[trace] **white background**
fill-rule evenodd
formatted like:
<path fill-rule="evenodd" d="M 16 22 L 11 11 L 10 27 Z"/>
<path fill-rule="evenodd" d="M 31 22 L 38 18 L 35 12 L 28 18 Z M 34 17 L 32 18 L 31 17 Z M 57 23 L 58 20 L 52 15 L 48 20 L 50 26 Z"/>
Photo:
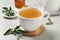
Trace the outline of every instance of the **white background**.
<path fill-rule="evenodd" d="M 51 17 L 51 18 L 54 23 L 53 25 L 48 25 L 50 26 L 45 25 L 46 31 L 42 36 L 35 37 L 34 39 L 37 40 L 48 40 L 49 37 L 49 40 L 60 40 L 60 16 L 55 16 L 57 17 Z M 1 16 L 3 15 L 0 15 L 0 40 L 16 40 L 16 37 L 12 35 L 7 36 L 3 36 L 4 32 L 9 28 L 13 28 L 17 25 L 19 25 L 18 17 L 17 19 L 6 19 Z M 14 3 L 13 1 L 15 0 L 0 0 L 0 13 L 2 13 L 1 10 L 2 12 L 2 7 L 5 6 L 13 6 L 11 7 L 15 8 Z M 27 37 L 21 36 L 23 37 L 19 40 L 33 40 L 33 37 L 29 38 L 31 37 Z M 30 3 L 29 5 L 31 5 Z M 33 1 L 32 0 L 32 2 L 33 2 Z M 47 23 L 47 20 L 46 21 Z"/>

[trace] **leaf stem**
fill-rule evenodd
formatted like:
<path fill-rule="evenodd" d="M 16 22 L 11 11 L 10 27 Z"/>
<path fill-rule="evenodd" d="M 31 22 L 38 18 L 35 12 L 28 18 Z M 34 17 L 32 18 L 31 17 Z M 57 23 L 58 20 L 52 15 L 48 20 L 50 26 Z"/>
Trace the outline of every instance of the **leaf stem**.
<path fill-rule="evenodd" d="M 18 34 L 16 34 L 17 40 L 20 40 L 20 35 Z"/>

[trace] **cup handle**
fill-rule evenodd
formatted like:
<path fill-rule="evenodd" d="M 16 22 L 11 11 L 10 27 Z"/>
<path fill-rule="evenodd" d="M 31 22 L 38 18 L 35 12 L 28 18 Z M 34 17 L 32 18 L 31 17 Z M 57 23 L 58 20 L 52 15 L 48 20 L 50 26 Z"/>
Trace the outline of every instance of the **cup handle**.
<path fill-rule="evenodd" d="M 44 17 L 44 19 L 48 19 L 50 17 L 50 13 L 49 12 L 45 12 Z"/>

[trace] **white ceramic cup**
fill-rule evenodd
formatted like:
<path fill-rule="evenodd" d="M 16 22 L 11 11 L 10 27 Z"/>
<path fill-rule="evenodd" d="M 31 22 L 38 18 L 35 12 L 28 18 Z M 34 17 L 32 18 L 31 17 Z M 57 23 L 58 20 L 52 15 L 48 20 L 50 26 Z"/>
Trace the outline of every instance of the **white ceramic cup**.
<path fill-rule="evenodd" d="M 39 10 L 41 13 L 42 11 L 42 15 L 40 17 L 36 18 L 27 18 L 23 17 L 18 14 L 20 20 L 19 20 L 23 28 L 28 31 L 33 31 L 37 30 L 40 26 L 43 20 L 48 18 L 50 16 L 49 12 L 44 12 L 41 8 L 31 7 L 28 7 L 24 8 L 21 9 L 20 8 L 19 14 L 20 12 L 20 11 L 27 10 L 25 9 L 31 8 L 35 8 Z M 46 17 L 43 16 L 47 15 L 46 16 Z"/>

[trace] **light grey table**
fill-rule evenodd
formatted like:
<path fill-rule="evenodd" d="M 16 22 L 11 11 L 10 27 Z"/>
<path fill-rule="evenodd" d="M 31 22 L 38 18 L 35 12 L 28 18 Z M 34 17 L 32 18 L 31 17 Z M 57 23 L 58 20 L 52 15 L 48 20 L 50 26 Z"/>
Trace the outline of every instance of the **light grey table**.
<path fill-rule="evenodd" d="M 55 16 L 57 17 L 51 17 L 51 18 L 54 23 L 53 25 L 46 25 L 45 24 L 46 32 L 40 36 L 34 37 L 27 37 L 23 36 L 19 39 L 22 40 L 60 40 L 60 16 Z M 16 40 L 16 37 L 12 35 L 7 36 L 3 36 L 4 32 L 9 28 L 13 28 L 20 24 L 18 18 L 14 19 L 5 19 L 4 16 L 3 18 L 1 14 L 0 17 L 0 40 Z M 15 0 L 8 0 L 10 1 L 6 0 L 0 0 L 0 13 L 2 13 L 1 10 L 3 6 L 13 6 L 11 7 L 15 8 L 14 5 L 13 1 Z M 44 23 L 48 21 L 46 19 Z"/>

